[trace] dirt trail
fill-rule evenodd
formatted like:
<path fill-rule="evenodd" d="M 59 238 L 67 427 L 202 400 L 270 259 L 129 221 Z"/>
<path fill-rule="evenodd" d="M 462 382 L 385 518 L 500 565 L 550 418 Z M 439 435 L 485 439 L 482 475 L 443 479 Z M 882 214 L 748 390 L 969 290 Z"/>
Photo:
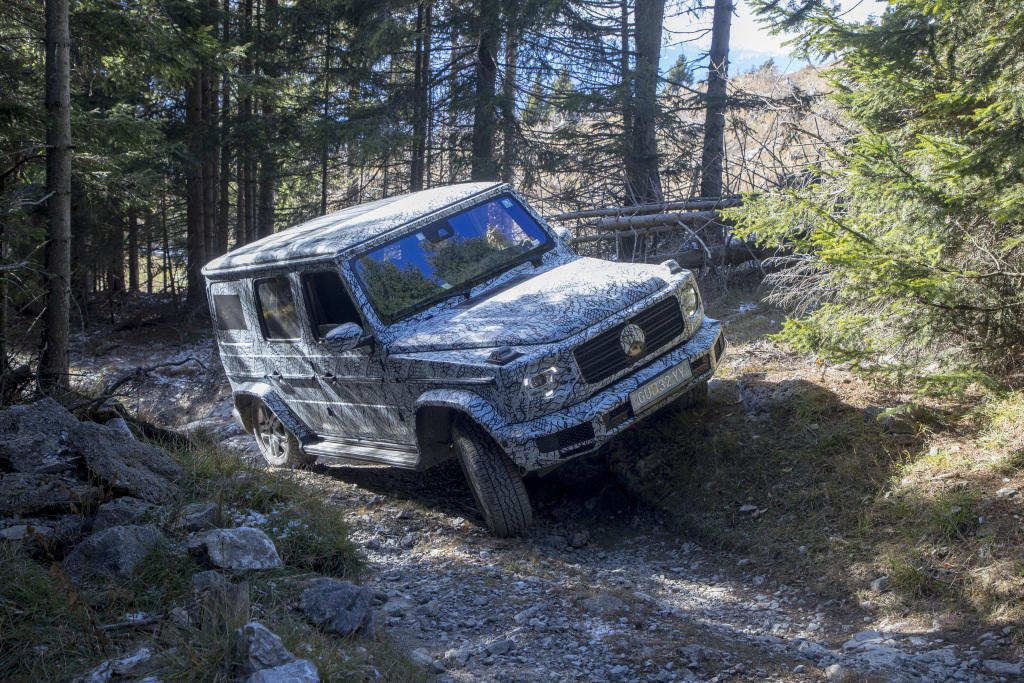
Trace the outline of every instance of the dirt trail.
<path fill-rule="evenodd" d="M 604 465 L 600 453 L 527 483 L 537 519 L 527 538 L 500 540 L 486 534 L 457 466 L 450 462 L 423 474 L 380 468 L 323 467 L 296 474 L 341 510 L 370 563 L 366 583 L 374 589 L 381 626 L 423 668 L 448 681 L 624 680 L 633 681 L 809 680 L 966 681 L 1013 680 L 1012 668 L 981 645 L 948 642 L 938 627 L 924 630 L 885 620 L 877 621 L 859 605 L 825 599 L 727 553 L 709 551 L 669 531 L 654 513 L 624 491 Z M 85 340 L 78 349 L 83 378 L 111 377 L 127 368 L 194 356 L 207 370 L 174 368 L 153 372 L 141 387 L 136 403 L 148 415 L 206 430 L 225 445 L 251 457 L 253 442 L 230 424 L 228 396 L 211 338 L 203 335 L 164 344 L 123 340 L 98 354 L 99 339 Z"/>

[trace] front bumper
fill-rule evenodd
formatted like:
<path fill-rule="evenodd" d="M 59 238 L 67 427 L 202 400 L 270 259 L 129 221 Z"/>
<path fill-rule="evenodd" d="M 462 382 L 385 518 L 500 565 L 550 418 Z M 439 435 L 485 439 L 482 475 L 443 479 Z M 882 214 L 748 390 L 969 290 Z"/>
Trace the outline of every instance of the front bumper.
<path fill-rule="evenodd" d="M 701 328 L 689 341 L 656 359 L 633 374 L 623 378 L 579 403 L 532 421 L 498 426 L 491 431 L 498 443 L 517 465 L 528 471 L 544 468 L 597 449 L 610 438 L 650 415 L 711 377 L 726 349 L 726 343 L 720 321 L 705 318 Z M 634 416 L 629 397 L 630 392 L 684 360 L 689 360 L 692 377 L 646 407 Z"/>

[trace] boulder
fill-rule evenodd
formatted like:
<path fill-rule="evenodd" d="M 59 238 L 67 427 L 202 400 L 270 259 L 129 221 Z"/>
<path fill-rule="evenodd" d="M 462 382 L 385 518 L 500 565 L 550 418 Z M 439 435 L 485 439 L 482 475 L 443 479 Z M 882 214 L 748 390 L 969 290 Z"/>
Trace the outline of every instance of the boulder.
<path fill-rule="evenodd" d="M 69 435 L 79 424 L 72 414 L 51 398 L 46 398 L 31 404 L 17 405 L 0 411 L 0 471 L 10 471 L 26 473 L 58 473 L 68 471 L 75 466 L 74 458 L 70 456 L 67 441 Z"/>
<path fill-rule="evenodd" d="M 136 565 L 153 549 L 167 540 L 157 527 L 150 525 L 143 526 L 117 526 L 106 529 L 87 538 L 75 547 L 64 560 L 64 568 L 68 575 L 78 580 L 93 576 L 100 576 L 126 578 L 131 575 Z"/>
<path fill-rule="evenodd" d="M 319 683 L 320 678 L 316 667 L 311 661 L 302 659 L 275 667 L 258 671 L 254 673 L 246 679 L 246 683 Z"/>
<path fill-rule="evenodd" d="M 595 616 L 604 618 L 616 616 L 623 612 L 628 611 L 627 605 L 619 598 L 612 595 L 597 595 L 582 600 L 581 605 L 588 614 Z"/>
<path fill-rule="evenodd" d="M 175 527 L 189 531 L 202 531 L 215 528 L 221 525 L 222 521 L 221 508 L 216 503 L 209 502 L 205 503 L 194 503 L 184 506 L 178 515 Z"/>
<path fill-rule="evenodd" d="M 73 432 L 71 442 L 72 451 L 81 455 L 87 468 L 95 475 L 118 492 L 156 503 L 166 503 L 174 499 L 178 492 L 176 481 L 184 477 L 184 471 L 162 449 L 134 440 L 117 427 L 82 422 Z"/>
<path fill-rule="evenodd" d="M 117 659 L 113 659 L 106 661 L 84 676 L 75 679 L 75 683 L 104 683 L 113 679 L 121 679 L 127 677 L 137 680 L 146 674 L 156 670 L 161 663 L 150 648 L 143 647 L 133 654 Z"/>
<path fill-rule="evenodd" d="M 55 514 L 74 512 L 98 501 L 100 494 L 100 489 L 72 479 L 51 474 L 13 472 L 0 475 L 0 515 L 11 515 Z"/>
<path fill-rule="evenodd" d="M 80 480 L 85 480 L 88 472 L 118 493 L 130 495 L 152 502 L 162 503 L 171 501 L 177 494 L 176 480 L 184 476 L 183 470 L 161 449 L 136 441 L 129 431 L 114 422 L 103 425 L 89 422 L 81 423 L 68 411 L 50 398 L 35 403 L 11 407 L 0 412 L 0 471 L 39 475 L 75 472 Z"/>
<path fill-rule="evenodd" d="M 160 515 L 161 507 L 137 498 L 125 496 L 113 500 L 101 505 L 93 522 L 93 529 L 94 533 L 116 526 L 136 525 L 141 521 L 155 521 Z"/>
<path fill-rule="evenodd" d="M 188 548 L 192 553 L 216 567 L 235 571 L 273 568 L 282 566 L 282 562 L 273 543 L 262 530 L 249 527 L 241 527 L 232 529 L 214 529 L 193 534 L 188 539 Z"/>
<path fill-rule="evenodd" d="M 248 674 L 264 669 L 272 668 L 291 661 L 295 659 L 294 655 L 286 649 L 281 638 L 258 622 L 251 622 L 234 632 L 234 647 L 241 667 L 244 673 Z"/>
<path fill-rule="evenodd" d="M 374 633 L 374 618 L 370 603 L 373 594 L 367 589 L 345 581 L 322 577 L 313 580 L 300 597 L 299 608 L 313 624 L 326 632 L 347 635 L 358 632 L 373 637 Z"/>

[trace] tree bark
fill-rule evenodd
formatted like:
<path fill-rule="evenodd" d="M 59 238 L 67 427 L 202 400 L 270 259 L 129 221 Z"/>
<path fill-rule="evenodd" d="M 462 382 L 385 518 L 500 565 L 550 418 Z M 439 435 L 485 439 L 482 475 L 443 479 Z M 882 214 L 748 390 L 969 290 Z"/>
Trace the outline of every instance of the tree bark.
<path fill-rule="evenodd" d="M 494 140 L 497 124 L 497 112 L 495 98 L 495 92 L 497 69 L 496 58 L 500 25 L 500 6 L 498 0 L 478 0 L 478 40 L 476 58 L 476 79 L 472 141 L 471 179 L 477 181 L 497 180 L 499 176 L 499 169 L 495 159 Z"/>
<path fill-rule="evenodd" d="M 220 127 L 218 139 L 219 145 L 220 165 L 218 198 L 216 254 L 222 254 L 227 252 L 230 232 L 230 189 L 229 185 L 232 153 L 228 143 L 228 136 L 230 128 L 231 105 L 230 84 L 228 75 L 226 72 L 222 77 L 220 111 Z M 223 0 L 223 44 L 228 46 L 230 39 L 230 9 L 229 0 Z"/>
<path fill-rule="evenodd" d="M 430 78 L 430 41 L 431 5 L 430 0 L 419 2 L 417 10 L 414 75 L 413 114 L 413 136 L 410 169 L 410 191 L 418 191 L 424 188 L 427 128 L 429 84 Z"/>
<path fill-rule="evenodd" d="M 186 127 L 188 131 L 188 147 L 193 160 L 187 171 L 186 180 L 186 217 L 187 237 L 186 242 L 187 298 L 190 304 L 201 303 L 203 292 L 201 269 L 206 262 L 206 247 L 205 224 L 203 212 L 204 190 L 201 158 L 203 157 L 202 142 L 202 75 L 197 71 L 194 81 L 186 90 Z"/>
<path fill-rule="evenodd" d="M 621 0 L 620 5 L 620 71 L 621 79 L 619 90 L 620 105 L 622 120 L 622 157 L 624 170 L 628 168 L 628 158 L 632 141 L 632 122 L 633 112 L 632 89 L 632 72 L 630 66 L 630 41 L 631 33 L 629 0 Z M 630 199 L 631 195 L 627 186 L 626 191 L 626 197 Z M 629 179 L 627 174 L 626 179 L 628 185 Z"/>
<path fill-rule="evenodd" d="M 511 184 L 514 175 L 515 143 L 517 135 L 517 123 L 515 113 L 515 88 L 516 84 L 519 40 L 518 31 L 518 15 L 506 17 L 505 55 L 506 61 L 502 92 L 502 140 L 501 181 Z"/>
<path fill-rule="evenodd" d="M 627 159 L 627 194 L 634 203 L 648 203 L 664 201 L 658 167 L 657 124 L 658 107 L 657 102 L 658 69 L 664 14 L 664 0 L 635 0 L 635 32 L 636 58 L 634 80 L 634 98 L 631 144 Z"/>
<path fill-rule="evenodd" d="M 138 218 L 135 210 L 128 211 L 128 254 L 129 276 L 129 292 L 133 294 L 140 292 L 139 263 L 139 249 Z"/>
<path fill-rule="evenodd" d="M 712 38 L 710 50 L 710 62 L 707 86 L 707 98 L 702 157 L 700 195 L 707 197 L 721 196 L 723 191 L 724 138 L 729 39 L 733 5 L 732 0 L 715 0 L 712 29 Z"/>
<path fill-rule="evenodd" d="M 72 142 L 70 116 L 70 67 L 69 0 L 45 0 L 45 100 L 48 119 L 46 142 L 47 239 L 44 255 L 44 266 L 46 274 L 46 309 L 43 318 L 41 348 L 38 373 L 40 386 L 45 392 L 63 392 L 69 388 L 69 364 L 68 349 L 70 298 L 70 235 Z"/>
<path fill-rule="evenodd" d="M 275 94 L 266 91 L 261 98 L 261 119 L 263 124 L 262 147 L 259 166 L 256 235 L 260 238 L 273 234 L 275 223 L 276 187 L 278 171 L 278 160 L 275 137 L 277 108 Z M 279 73 L 279 67 L 275 59 L 277 0 L 266 0 L 264 7 L 263 20 L 261 28 L 263 48 L 260 57 L 262 75 L 267 78 L 275 78 Z"/>

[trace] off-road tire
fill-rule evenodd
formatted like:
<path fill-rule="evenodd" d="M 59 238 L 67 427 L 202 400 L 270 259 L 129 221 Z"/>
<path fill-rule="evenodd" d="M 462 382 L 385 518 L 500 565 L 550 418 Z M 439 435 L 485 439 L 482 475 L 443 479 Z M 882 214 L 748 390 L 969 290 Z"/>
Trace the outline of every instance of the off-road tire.
<path fill-rule="evenodd" d="M 453 436 L 455 451 L 477 505 L 491 531 L 495 536 L 508 537 L 522 534 L 532 522 L 532 512 L 528 496 L 519 472 L 488 434 L 480 426 L 468 419 L 461 419 L 454 425 Z"/>
<path fill-rule="evenodd" d="M 708 400 L 709 392 L 708 381 L 705 380 L 695 385 L 674 402 L 674 407 L 678 410 L 688 410 L 706 404 Z"/>
<path fill-rule="evenodd" d="M 296 437 L 267 405 L 261 402 L 256 406 L 253 418 L 253 433 L 263 460 L 268 466 L 280 468 L 305 469 L 311 467 L 315 459 L 303 452 Z"/>

